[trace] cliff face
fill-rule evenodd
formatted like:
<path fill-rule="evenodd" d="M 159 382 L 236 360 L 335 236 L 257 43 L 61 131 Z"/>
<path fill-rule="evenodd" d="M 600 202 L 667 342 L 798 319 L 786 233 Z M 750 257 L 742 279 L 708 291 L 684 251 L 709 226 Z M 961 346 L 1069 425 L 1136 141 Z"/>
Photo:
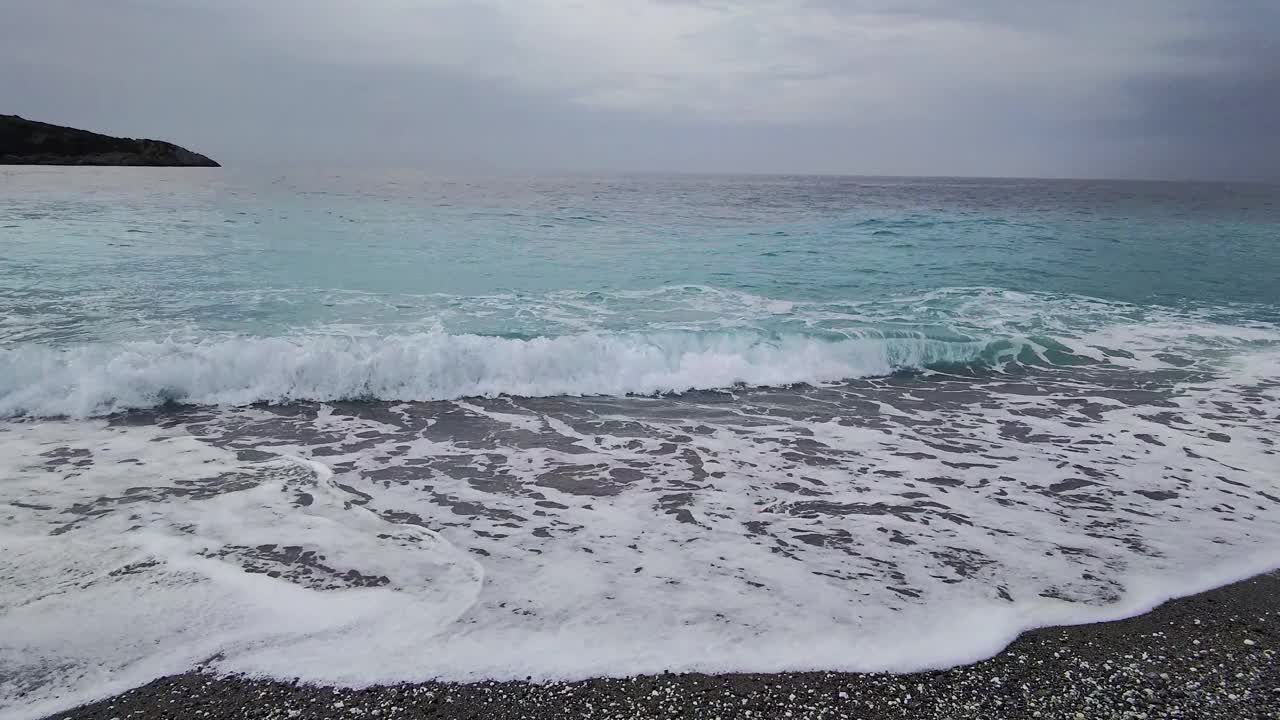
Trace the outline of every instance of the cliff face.
<path fill-rule="evenodd" d="M 170 143 L 156 140 L 117 138 L 82 130 L 27 120 L 15 115 L 0 115 L 0 164 L 141 166 L 170 167 L 219 167 L 218 163 L 207 157 Z"/>

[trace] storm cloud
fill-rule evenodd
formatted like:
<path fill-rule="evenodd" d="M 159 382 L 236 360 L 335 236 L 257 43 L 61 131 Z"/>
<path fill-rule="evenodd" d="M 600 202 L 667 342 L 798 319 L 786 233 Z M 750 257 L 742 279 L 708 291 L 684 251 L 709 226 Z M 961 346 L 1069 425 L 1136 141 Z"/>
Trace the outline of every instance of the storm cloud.
<path fill-rule="evenodd" d="M 1266 179 L 1280 177 L 1280 43 L 1280 2 L 1169 0 L 1051 2 L 906 0 L 392 0 L 286 2 L 233 0 L 0 0 L 0 111 L 118 134 L 169 138 L 233 164 L 422 166 L 446 170 L 634 170 Z"/>

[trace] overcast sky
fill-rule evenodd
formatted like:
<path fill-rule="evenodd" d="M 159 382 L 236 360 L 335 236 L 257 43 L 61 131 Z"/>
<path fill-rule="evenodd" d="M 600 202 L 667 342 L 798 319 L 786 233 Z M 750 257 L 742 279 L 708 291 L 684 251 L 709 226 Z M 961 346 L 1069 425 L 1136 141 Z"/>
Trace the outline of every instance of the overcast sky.
<path fill-rule="evenodd" d="M 0 111 L 115 134 L 167 138 L 229 164 L 421 167 L 477 171 L 544 169 L 1124 177 L 1280 178 L 1280 0 L 199 0 L 0 0 Z"/>

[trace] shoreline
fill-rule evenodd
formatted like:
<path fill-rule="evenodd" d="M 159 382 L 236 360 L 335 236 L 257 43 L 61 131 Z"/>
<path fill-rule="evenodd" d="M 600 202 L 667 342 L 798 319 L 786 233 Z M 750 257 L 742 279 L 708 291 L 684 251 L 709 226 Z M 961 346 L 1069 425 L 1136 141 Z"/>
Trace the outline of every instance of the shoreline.
<path fill-rule="evenodd" d="M 50 716 L 46 720 L 89 720 L 177 718 L 409 718 L 795 718 L 984 718 L 1228 718 L 1280 718 L 1280 570 L 1202 593 L 1170 601 L 1147 613 L 1113 622 L 1047 628 L 1026 632 L 994 657 L 971 665 L 913 674 L 798 672 L 770 674 L 673 674 L 538 684 L 519 681 L 456 683 L 437 681 L 356 689 L 318 687 L 293 682 L 191 672 L 164 678 L 104 700 Z"/>

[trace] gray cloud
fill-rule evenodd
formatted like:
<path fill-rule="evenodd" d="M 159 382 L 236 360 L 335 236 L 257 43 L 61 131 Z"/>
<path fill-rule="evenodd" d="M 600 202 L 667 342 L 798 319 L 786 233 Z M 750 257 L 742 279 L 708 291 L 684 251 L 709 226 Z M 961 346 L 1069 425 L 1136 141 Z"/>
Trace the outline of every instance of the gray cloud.
<path fill-rule="evenodd" d="M 1279 176 L 1280 55 L 1268 31 L 1280 26 L 1275 2 L 1192 0 L 1054 3 L 833 0 L 367 0 L 359 5 L 331 0 L 298 3 L 242 0 L 0 0 L 0 111 L 111 132 L 169 138 L 234 164 L 293 165 L 414 165 L 449 170 L 558 169 L 1273 178 Z"/>
<path fill-rule="evenodd" d="M 1201 16 L 1201 31 L 1169 49 L 1178 56 L 1192 58 L 1189 67 L 1171 66 L 1161 72 L 1131 79 L 1122 88 L 1132 100 L 1132 111 L 1118 118 L 1118 136 L 1148 150 L 1138 155 L 1137 173 L 1168 177 L 1196 176 L 1280 179 L 1280 47 L 1274 34 L 1280 26 L 1280 5 L 1268 2 L 1224 3 Z"/>

